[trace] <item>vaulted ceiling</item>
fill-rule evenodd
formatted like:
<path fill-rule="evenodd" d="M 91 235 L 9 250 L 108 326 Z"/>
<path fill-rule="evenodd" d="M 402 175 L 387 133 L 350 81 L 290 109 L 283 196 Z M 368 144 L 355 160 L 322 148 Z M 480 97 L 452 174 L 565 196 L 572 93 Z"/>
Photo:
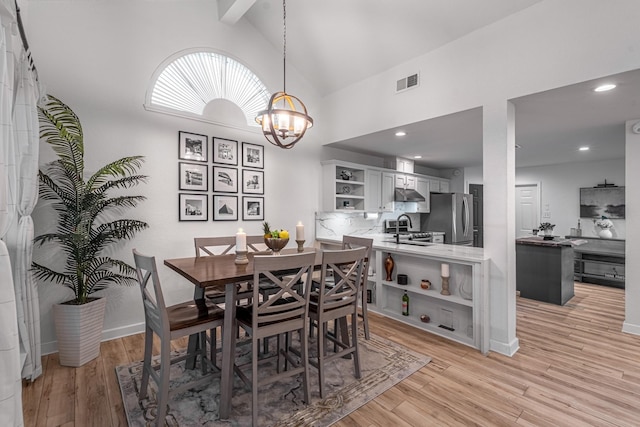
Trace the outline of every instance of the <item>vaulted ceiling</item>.
<path fill-rule="evenodd" d="M 291 0 L 286 4 L 287 24 L 287 65 L 296 68 L 321 95 L 328 94 L 433 50 L 467 34 L 538 3 L 541 0 L 490 0 L 476 1 L 454 0 L 337 0 L 307 1 Z M 640 117 L 640 71 L 634 71 L 511 100 L 516 104 L 516 140 L 520 148 L 516 152 L 516 162 L 518 167 L 572 162 L 624 158 L 624 121 Z M 334 143 L 336 147 L 374 155 L 411 157 L 422 155 L 416 162 L 433 168 L 444 168 L 480 165 L 482 161 L 482 109 L 476 109 L 409 125 L 403 128 L 408 134 L 400 140 L 394 136 L 396 128 Z M 282 0 L 218 0 L 219 19 L 230 24 L 245 18 L 278 50 L 283 50 Z M 608 93 L 593 93 L 593 87 L 605 80 L 614 81 L 621 87 Z M 579 146 L 590 146 L 589 152 L 579 152 Z"/>

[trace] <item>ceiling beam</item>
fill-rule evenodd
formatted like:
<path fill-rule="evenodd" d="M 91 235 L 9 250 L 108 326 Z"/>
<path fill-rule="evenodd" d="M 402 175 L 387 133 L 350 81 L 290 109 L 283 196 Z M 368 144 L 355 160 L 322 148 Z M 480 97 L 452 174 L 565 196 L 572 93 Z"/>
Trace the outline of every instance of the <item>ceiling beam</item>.
<path fill-rule="evenodd" d="M 238 22 L 242 17 L 255 2 L 257 0 L 218 0 L 218 13 L 219 21 L 232 25 Z"/>

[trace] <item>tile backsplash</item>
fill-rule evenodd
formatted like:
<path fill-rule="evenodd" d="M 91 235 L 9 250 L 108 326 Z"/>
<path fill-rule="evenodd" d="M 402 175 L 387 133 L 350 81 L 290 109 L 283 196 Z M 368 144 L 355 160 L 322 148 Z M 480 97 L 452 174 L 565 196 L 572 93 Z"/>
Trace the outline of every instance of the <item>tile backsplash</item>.
<path fill-rule="evenodd" d="M 367 235 L 384 233 L 384 221 L 387 219 L 394 219 L 404 212 L 396 211 L 392 212 L 382 213 L 375 218 L 366 218 L 362 212 L 358 213 L 326 212 L 316 212 L 315 219 L 315 228 L 316 238 L 333 239 L 341 240 L 343 235 Z M 408 214 L 412 218 L 413 231 L 419 231 L 420 225 L 420 214 Z"/>

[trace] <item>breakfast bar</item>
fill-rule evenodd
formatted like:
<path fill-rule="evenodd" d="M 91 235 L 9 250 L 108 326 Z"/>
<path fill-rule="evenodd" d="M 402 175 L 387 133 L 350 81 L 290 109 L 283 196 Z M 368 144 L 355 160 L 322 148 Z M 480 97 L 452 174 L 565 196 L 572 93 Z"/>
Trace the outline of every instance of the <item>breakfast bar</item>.
<path fill-rule="evenodd" d="M 570 240 L 557 237 L 547 240 L 540 236 L 530 236 L 516 239 L 516 288 L 522 297 L 555 304 L 563 305 L 574 296 L 573 268 L 574 254 L 572 245 Z"/>

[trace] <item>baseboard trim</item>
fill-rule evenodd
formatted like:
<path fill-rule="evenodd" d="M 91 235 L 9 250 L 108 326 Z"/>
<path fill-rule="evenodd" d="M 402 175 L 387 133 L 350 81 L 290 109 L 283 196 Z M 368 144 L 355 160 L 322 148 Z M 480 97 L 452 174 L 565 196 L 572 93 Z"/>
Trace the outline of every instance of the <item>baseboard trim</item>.
<path fill-rule="evenodd" d="M 628 323 L 627 321 L 623 322 L 622 332 L 623 332 L 636 335 L 640 335 L 640 325 Z"/>
<path fill-rule="evenodd" d="M 107 330 L 103 330 L 101 342 L 107 341 L 132 335 L 144 332 L 145 326 L 145 322 L 134 324 Z M 41 347 L 42 355 L 52 354 L 58 352 L 57 340 L 52 342 L 41 343 Z"/>
<path fill-rule="evenodd" d="M 507 356 L 512 357 L 519 349 L 519 340 L 517 337 L 509 343 L 498 342 L 494 340 L 490 340 L 490 350 Z"/>

